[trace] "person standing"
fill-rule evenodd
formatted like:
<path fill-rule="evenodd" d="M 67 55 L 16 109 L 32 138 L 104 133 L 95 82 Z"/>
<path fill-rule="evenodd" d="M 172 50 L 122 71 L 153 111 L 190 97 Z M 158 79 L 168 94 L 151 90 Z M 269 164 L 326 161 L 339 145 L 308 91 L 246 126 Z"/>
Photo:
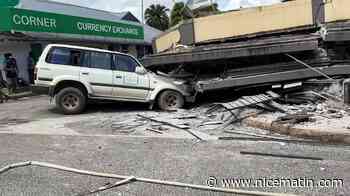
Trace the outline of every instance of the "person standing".
<path fill-rule="evenodd" d="M 0 58 L 0 103 L 4 103 L 3 102 L 8 100 L 8 96 L 3 92 L 3 89 L 7 88 L 7 84 L 5 80 L 6 80 L 4 74 L 3 76 L 3 71 L 5 68 L 5 60 L 4 58 Z"/>
<path fill-rule="evenodd" d="M 34 79 L 35 81 L 34 77 L 35 61 L 33 56 L 33 52 L 29 52 L 29 54 L 27 58 L 27 62 L 28 70 L 29 80 L 30 84 L 34 84 Z"/>
<path fill-rule="evenodd" d="M 6 83 L 2 76 L 2 74 L 0 74 L 0 103 L 4 103 L 3 102 L 8 100 L 9 99 L 8 95 L 6 95 L 3 91 L 4 88 L 8 88 L 7 87 Z"/>
<path fill-rule="evenodd" d="M 1 80 L 6 82 L 6 71 L 5 73 L 6 62 L 5 55 L 0 54 L 0 78 L 3 79 Z"/>
<path fill-rule="evenodd" d="M 8 82 L 9 94 L 13 94 L 17 87 L 18 74 L 19 72 L 16 59 L 12 57 L 12 55 L 11 53 L 7 53 L 6 55 L 5 53 L 5 61 L 6 63 L 5 68 L 6 76 L 8 80 Z"/>

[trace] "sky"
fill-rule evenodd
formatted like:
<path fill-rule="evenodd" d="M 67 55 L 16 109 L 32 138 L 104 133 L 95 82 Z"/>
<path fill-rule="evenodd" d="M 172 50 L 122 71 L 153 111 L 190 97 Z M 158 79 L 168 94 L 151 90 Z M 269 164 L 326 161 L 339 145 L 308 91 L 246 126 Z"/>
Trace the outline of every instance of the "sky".
<path fill-rule="evenodd" d="M 73 4 L 98 9 L 115 12 L 119 12 L 128 11 L 132 12 L 136 17 L 141 18 L 141 0 L 55 0 L 55 1 Z M 219 9 L 225 11 L 235 9 L 242 7 L 249 7 L 259 5 L 265 5 L 278 2 L 281 0 L 212 0 L 219 4 Z M 152 4 L 160 4 L 165 6 L 171 9 L 174 3 L 174 0 L 142 0 L 144 1 L 144 10 Z M 175 0 L 176 1 L 182 1 L 180 0 Z"/>

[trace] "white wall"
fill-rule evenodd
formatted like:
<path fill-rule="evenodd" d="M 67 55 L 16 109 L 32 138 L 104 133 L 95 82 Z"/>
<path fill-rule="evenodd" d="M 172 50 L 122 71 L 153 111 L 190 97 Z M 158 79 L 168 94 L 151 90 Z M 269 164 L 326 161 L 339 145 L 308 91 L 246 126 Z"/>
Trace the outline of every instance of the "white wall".
<path fill-rule="evenodd" d="M 20 73 L 19 76 L 27 81 L 28 81 L 27 59 L 29 53 L 31 49 L 30 47 L 30 43 L 28 42 L 15 42 L 3 41 L 5 42 L 0 42 L 0 54 L 11 53 L 14 55 L 12 56 L 16 58 Z"/>

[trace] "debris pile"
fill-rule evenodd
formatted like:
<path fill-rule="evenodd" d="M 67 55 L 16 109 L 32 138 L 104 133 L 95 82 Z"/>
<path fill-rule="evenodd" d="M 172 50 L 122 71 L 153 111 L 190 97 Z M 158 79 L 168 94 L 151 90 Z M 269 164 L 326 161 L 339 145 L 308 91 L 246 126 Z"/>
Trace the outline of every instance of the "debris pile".
<path fill-rule="evenodd" d="M 337 82 L 327 87 L 319 92 L 312 91 L 312 90 L 297 92 L 290 93 L 285 95 L 280 101 L 284 104 L 284 108 L 288 114 L 292 114 L 294 115 L 301 114 L 305 114 L 309 116 L 308 121 L 303 122 L 315 122 L 318 117 L 329 119 L 336 118 L 342 118 L 348 115 L 349 106 L 343 103 L 342 95 L 343 95 L 341 82 Z"/>
<path fill-rule="evenodd" d="M 337 81 L 321 90 L 314 91 L 306 88 L 296 91 L 285 93 L 281 93 L 281 97 L 277 100 L 282 108 L 286 112 L 266 112 L 260 115 L 253 120 L 252 119 L 246 124 L 257 128 L 261 128 L 280 133 L 294 136 L 311 138 L 316 139 L 320 139 L 326 141 L 342 141 L 341 135 L 347 138 L 350 137 L 350 133 L 348 130 L 350 127 L 350 114 L 349 116 L 350 107 L 343 102 L 343 96 L 342 79 L 341 81 Z M 346 143 L 348 139 L 344 139 Z"/>
<path fill-rule="evenodd" d="M 163 135 L 170 132 L 169 130 L 186 132 L 194 138 L 199 140 L 216 139 L 248 139 L 250 140 L 260 138 L 276 140 L 281 140 L 288 139 L 284 136 L 278 135 L 273 136 L 265 131 L 244 127 L 244 131 L 236 131 L 239 129 L 243 129 L 244 124 L 240 124 L 243 120 L 251 117 L 255 117 L 267 111 L 270 112 L 285 112 L 282 106 L 273 100 L 281 99 L 281 96 L 271 91 L 265 93 L 252 96 L 244 96 L 234 101 L 225 103 L 216 103 L 188 110 L 179 110 L 175 112 L 167 113 L 167 116 L 163 113 L 159 113 L 156 115 L 150 116 L 139 114 L 136 116 L 142 120 L 149 120 L 148 127 L 146 126 L 145 131 L 154 133 L 159 135 Z M 241 135 L 238 137 L 232 137 L 235 135 Z M 165 128 L 167 132 L 164 131 Z"/>
<path fill-rule="evenodd" d="M 237 99 L 226 102 L 213 103 L 199 106 L 185 110 L 181 109 L 174 111 L 167 112 L 161 111 L 127 111 L 123 114 L 101 114 L 100 120 L 88 120 L 74 127 L 80 127 L 77 131 L 86 134 L 94 134 L 92 127 L 98 129 L 104 129 L 108 134 L 115 135 L 147 136 L 154 137 L 187 138 L 199 140 L 221 139 L 232 140 L 269 140 L 282 141 L 300 140 L 290 137 L 293 136 L 285 127 L 293 128 L 338 130 L 345 129 L 349 131 L 350 127 L 350 117 L 349 115 L 350 107 L 343 102 L 343 94 L 342 81 L 317 81 L 313 80 L 302 83 L 301 87 L 283 88 L 280 90 L 269 91 L 251 96 L 242 96 Z M 275 126 L 273 130 L 262 123 L 257 126 L 253 126 L 251 122 L 255 120 L 269 122 Z M 279 126 L 284 131 L 278 131 Z"/>
<path fill-rule="evenodd" d="M 244 123 L 246 119 L 267 119 L 277 126 L 286 127 L 296 127 L 316 129 L 329 129 L 331 130 L 350 129 L 350 114 L 349 116 L 350 107 L 343 102 L 343 80 L 340 80 L 331 82 L 317 81 L 317 83 L 325 83 L 322 89 L 311 88 L 306 86 L 304 87 L 277 93 L 270 91 L 265 93 L 252 96 L 243 96 L 233 101 L 222 103 L 215 103 L 205 107 L 201 107 L 184 112 L 175 112 L 175 115 L 167 115 L 166 119 L 163 117 L 163 126 L 169 126 L 168 122 L 173 122 L 175 126 L 169 127 L 185 130 L 198 139 L 200 139 L 191 131 L 199 132 L 203 132 L 207 134 L 216 136 L 220 139 L 254 139 L 258 138 L 262 139 L 279 140 L 291 140 L 291 138 L 282 134 L 290 134 L 288 130 L 278 131 L 279 135 L 273 130 L 266 128 L 267 132 L 260 129 L 254 129 L 250 128 Z M 247 137 L 240 137 L 232 137 L 238 135 Z M 154 132 L 159 131 L 157 128 Z M 258 126 L 254 128 L 262 128 Z"/>

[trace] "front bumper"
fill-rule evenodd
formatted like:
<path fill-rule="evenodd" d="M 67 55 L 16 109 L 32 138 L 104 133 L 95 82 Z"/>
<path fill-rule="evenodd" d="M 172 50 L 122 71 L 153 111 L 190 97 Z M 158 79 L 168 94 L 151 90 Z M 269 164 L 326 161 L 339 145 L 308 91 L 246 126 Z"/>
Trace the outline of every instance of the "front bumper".
<path fill-rule="evenodd" d="M 32 91 L 33 93 L 37 95 L 47 95 L 52 96 L 53 92 L 52 94 L 53 88 L 51 86 L 47 86 L 33 85 L 32 87 L 31 85 Z"/>

